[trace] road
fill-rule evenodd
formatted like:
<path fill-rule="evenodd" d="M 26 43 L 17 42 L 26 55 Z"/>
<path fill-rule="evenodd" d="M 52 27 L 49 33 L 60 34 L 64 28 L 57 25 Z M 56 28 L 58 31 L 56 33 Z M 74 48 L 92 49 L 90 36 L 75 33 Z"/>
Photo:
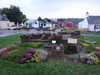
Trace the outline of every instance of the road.
<path fill-rule="evenodd" d="M 3 37 L 11 35 L 20 34 L 26 34 L 30 33 L 28 34 L 35 33 L 45 33 L 43 32 L 48 33 L 50 32 L 51 34 L 60 32 L 62 28 L 59 28 L 61 29 L 57 29 L 56 31 L 44 31 L 42 30 L 38 31 L 34 29 L 26 30 L 0 30 L 0 37 Z M 100 35 L 94 34 L 82 34 L 80 35 L 89 36 L 100 36 Z"/>

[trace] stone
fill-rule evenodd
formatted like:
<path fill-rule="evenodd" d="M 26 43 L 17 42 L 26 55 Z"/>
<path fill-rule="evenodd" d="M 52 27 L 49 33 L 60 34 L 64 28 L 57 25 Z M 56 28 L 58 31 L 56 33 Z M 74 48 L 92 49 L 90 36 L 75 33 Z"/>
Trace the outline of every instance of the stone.
<path fill-rule="evenodd" d="M 63 44 L 59 43 L 61 44 L 53 44 L 53 47 L 52 45 L 50 56 L 54 57 L 63 58 L 64 56 L 64 48 Z"/>

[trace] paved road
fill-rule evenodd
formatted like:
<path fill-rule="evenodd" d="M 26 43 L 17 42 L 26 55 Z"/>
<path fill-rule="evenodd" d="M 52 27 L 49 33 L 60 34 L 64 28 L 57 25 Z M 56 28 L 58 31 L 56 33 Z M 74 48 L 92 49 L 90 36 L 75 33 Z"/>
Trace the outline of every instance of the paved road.
<path fill-rule="evenodd" d="M 34 29 L 26 30 L 0 30 L 0 37 L 9 36 L 9 35 L 20 34 L 27 34 L 30 33 L 28 34 L 35 33 L 42 33 L 46 32 L 44 33 L 49 33 L 49 32 L 53 34 L 53 33 L 57 33 L 61 31 L 62 28 L 59 28 L 61 29 L 57 29 L 56 31 L 44 31 L 42 30 L 38 31 Z"/>
<path fill-rule="evenodd" d="M 30 33 L 28 34 L 35 33 L 45 33 L 43 32 L 48 33 L 49 32 L 53 34 L 54 33 L 59 33 L 57 32 L 61 31 L 62 28 L 59 29 L 55 30 L 57 31 L 42 31 L 44 30 L 38 31 L 34 29 L 26 30 L 0 30 L 0 37 L 3 37 L 16 34 L 27 34 Z M 82 34 L 80 35 L 89 36 L 100 36 L 100 35 L 94 34 Z"/>

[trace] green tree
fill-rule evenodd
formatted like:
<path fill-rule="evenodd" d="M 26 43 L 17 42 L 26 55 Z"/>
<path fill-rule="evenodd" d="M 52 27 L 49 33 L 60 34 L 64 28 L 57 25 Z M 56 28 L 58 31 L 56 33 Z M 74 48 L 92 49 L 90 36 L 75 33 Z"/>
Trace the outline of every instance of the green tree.
<path fill-rule="evenodd" d="M 27 20 L 25 15 L 21 12 L 19 7 L 12 5 L 11 4 L 10 8 L 2 8 L 4 9 L 0 12 L 3 14 L 6 14 L 7 18 L 11 21 L 15 22 L 15 24 L 20 23 L 22 23 L 23 21 L 23 23 Z"/>
<path fill-rule="evenodd" d="M 9 8 L 5 8 L 1 9 L 1 14 L 7 14 L 9 10 Z"/>

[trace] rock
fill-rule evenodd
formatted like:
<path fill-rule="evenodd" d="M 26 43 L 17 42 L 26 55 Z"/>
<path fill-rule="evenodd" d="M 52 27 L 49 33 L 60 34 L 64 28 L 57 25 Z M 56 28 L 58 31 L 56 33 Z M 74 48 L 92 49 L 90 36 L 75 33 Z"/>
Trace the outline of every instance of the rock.
<path fill-rule="evenodd" d="M 52 47 L 51 51 L 50 56 L 61 58 L 65 57 L 64 56 L 64 48 L 63 44 L 54 44 Z"/>

